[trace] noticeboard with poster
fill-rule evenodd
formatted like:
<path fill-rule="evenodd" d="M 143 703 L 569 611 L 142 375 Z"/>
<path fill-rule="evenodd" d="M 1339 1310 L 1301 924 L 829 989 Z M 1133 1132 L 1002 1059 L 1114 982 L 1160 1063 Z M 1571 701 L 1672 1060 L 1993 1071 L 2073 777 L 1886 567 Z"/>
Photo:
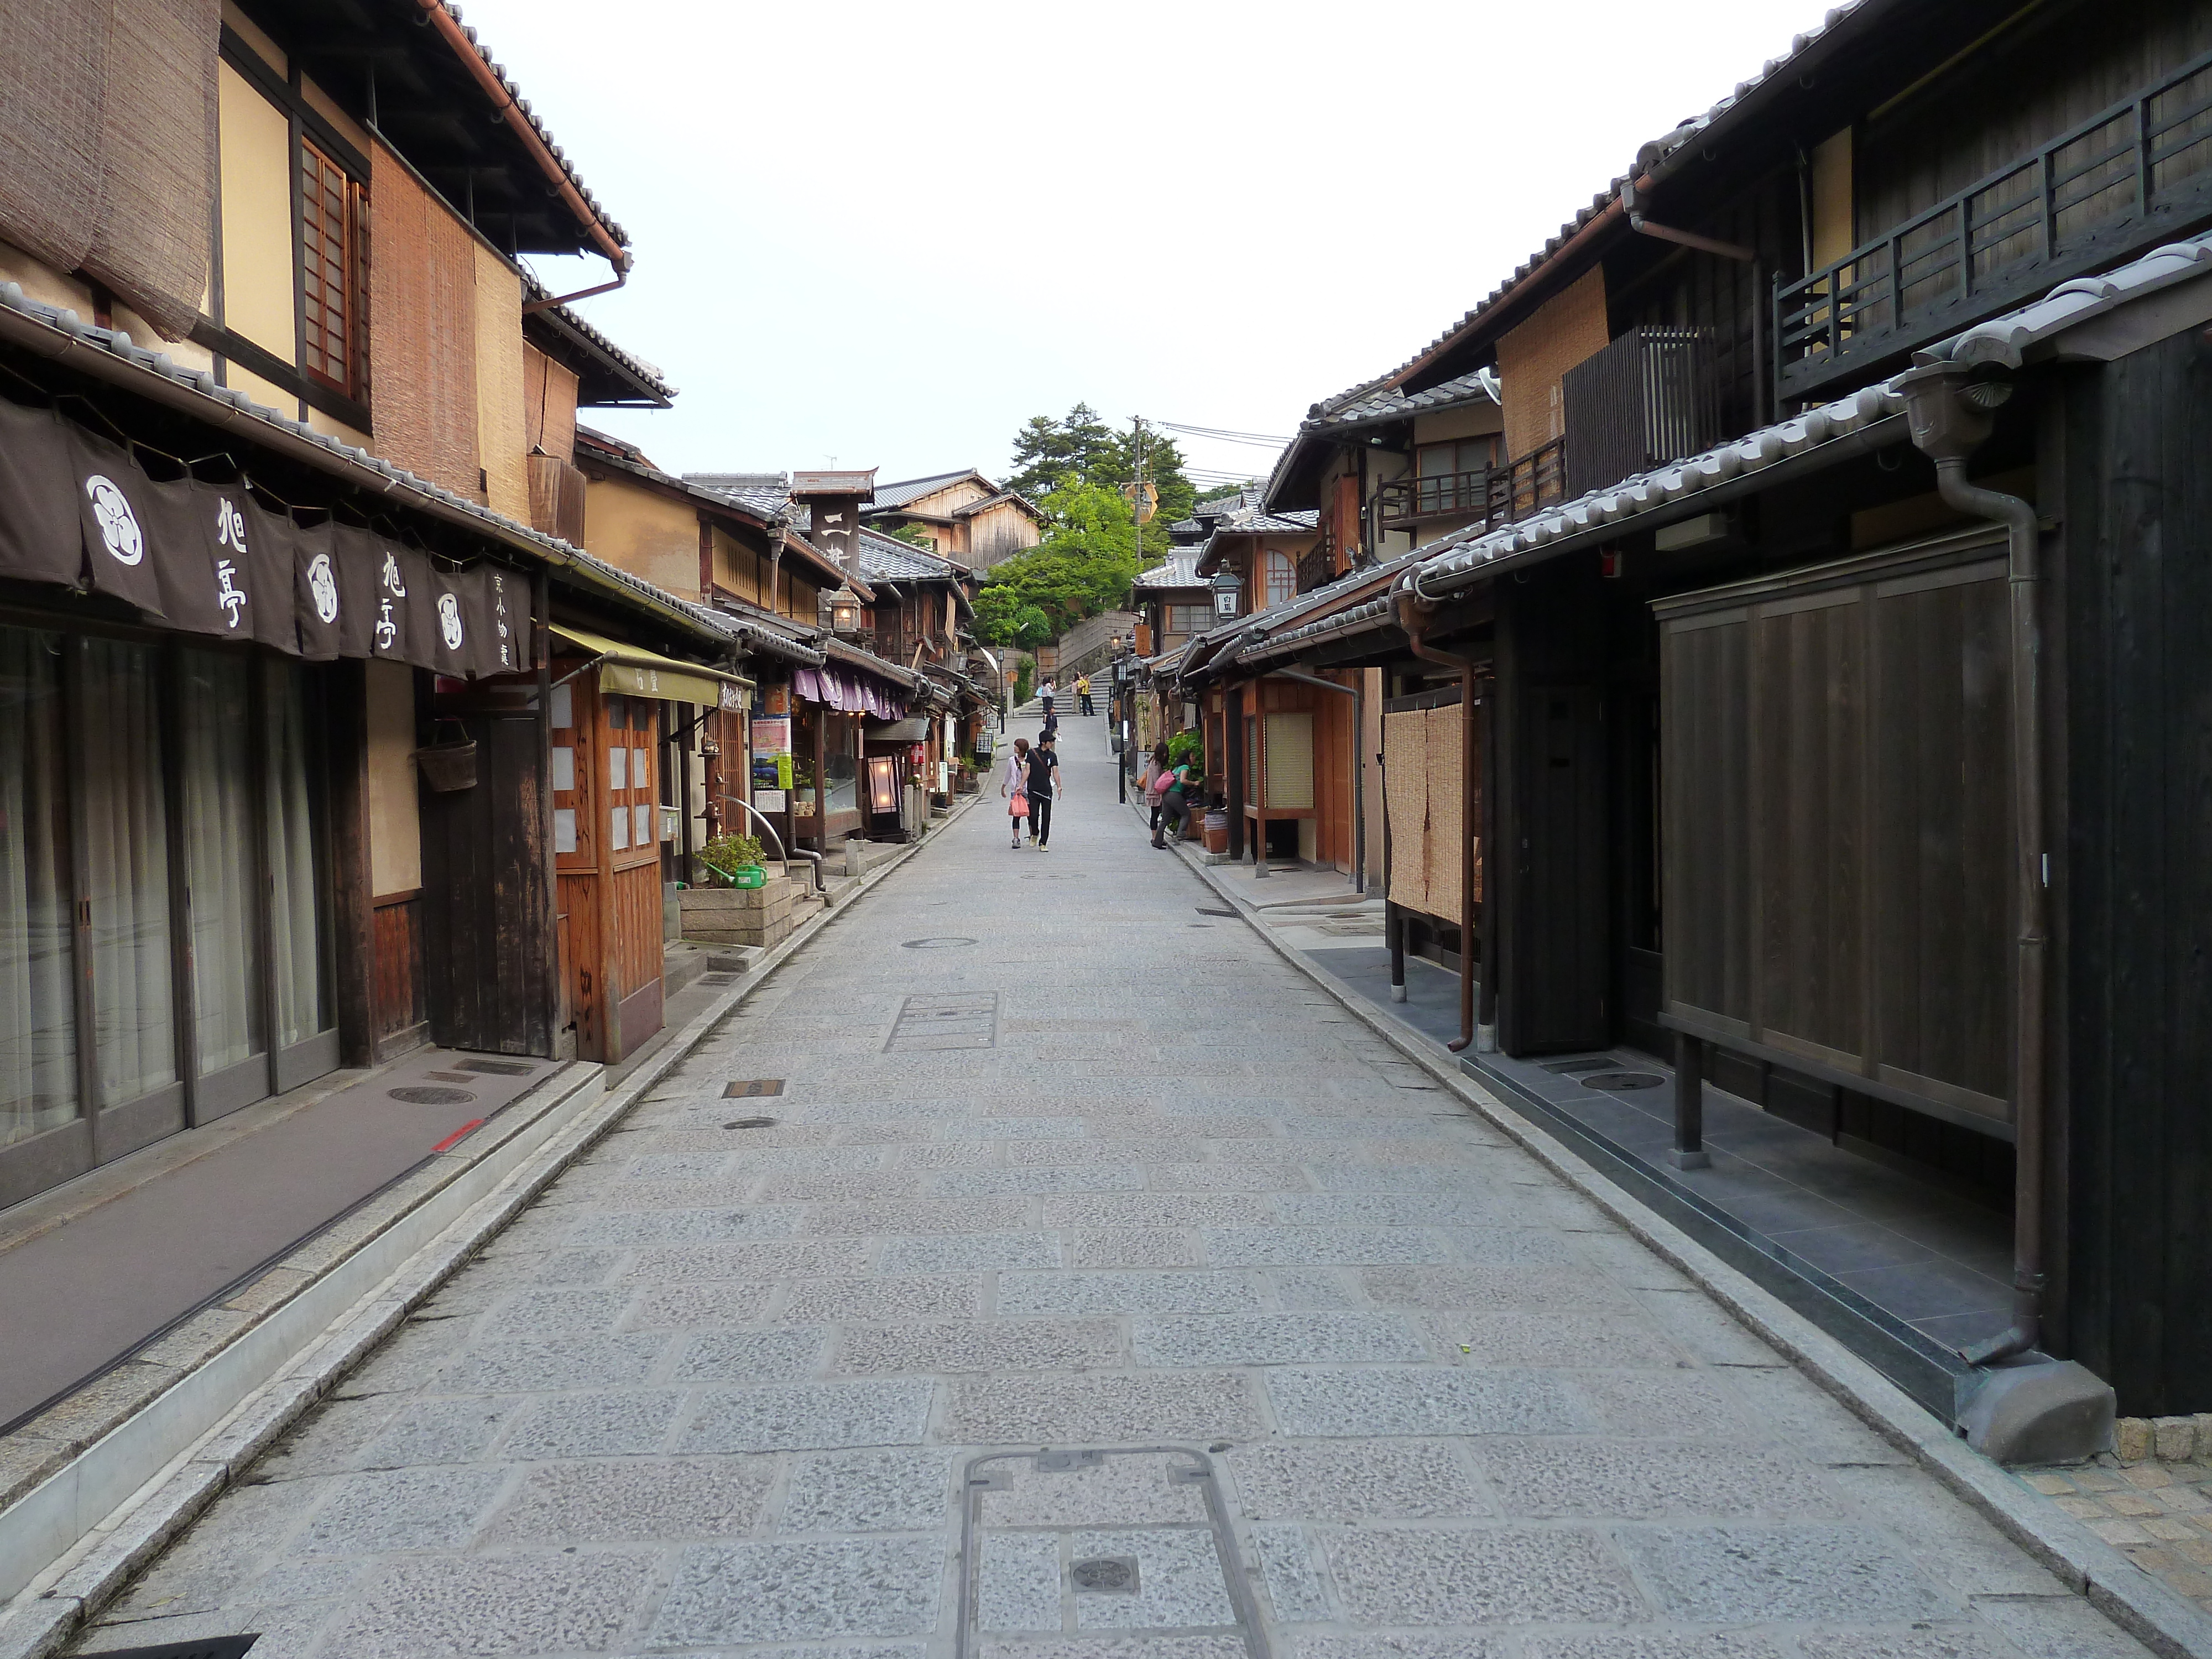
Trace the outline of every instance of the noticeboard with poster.
<path fill-rule="evenodd" d="M 751 723 L 751 775 L 756 791 L 765 790 L 788 791 L 793 783 L 792 722 L 788 715 L 757 717 Z"/>

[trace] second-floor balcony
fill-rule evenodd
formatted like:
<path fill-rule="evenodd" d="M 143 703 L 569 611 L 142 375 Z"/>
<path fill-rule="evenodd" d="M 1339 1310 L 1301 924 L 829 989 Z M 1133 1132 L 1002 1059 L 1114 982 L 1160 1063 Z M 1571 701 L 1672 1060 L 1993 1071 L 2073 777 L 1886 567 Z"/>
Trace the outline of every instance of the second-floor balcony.
<path fill-rule="evenodd" d="M 1474 471 L 1405 477 L 1381 484 L 1376 496 L 1382 527 L 1419 532 L 1423 525 L 1451 518 L 1470 520 L 1468 527 L 1490 528 L 1509 524 L 1565 499 L 1566 484 L 1565 441 L 1555 438 L 1504 465 Z"/>
<path fill-rule="evenodd" d="M 1856 384 L 1881 364 L 2052 288 L 2192 229 L 2212 216 L 2212 55 L 2207 53 L 1972 185 L 1860 246 L 1842 259 L 1775 292 L 1773 328 L 1777 404 Z"/>

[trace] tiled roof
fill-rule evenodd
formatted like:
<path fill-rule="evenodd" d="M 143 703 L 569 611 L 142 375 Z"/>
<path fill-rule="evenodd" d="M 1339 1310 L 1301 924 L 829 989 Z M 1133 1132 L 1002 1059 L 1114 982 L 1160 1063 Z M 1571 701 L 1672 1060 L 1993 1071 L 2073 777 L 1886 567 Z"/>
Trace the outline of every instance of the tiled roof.
<path fill-rule="evenodd" d="M 668 383 L 663 372 L 653 364 L 617 346 L 568 306 L 555 306 L 535 315 L 547 319 L 550 325 L 574 335 L 636 382 L 640 388 L 665 408 L 679 394 L 678 388 Z M 534 276 L 526 270 L 522 274 L 526 301 L 554 297 Z"/>
<path fill-rule="evenodd" d="M 460 9 L 448 0 L 441 0 L 443 11 L 461 27 L 460 30 L 557 164 L 568 181 L 615 241 L 626 249 L 630 244 L 626 232 L 607 215 L 546 128 L 535 114 L 532 105 L 478 38 L 475 28 L 463 22 Z M 421 22 L 428 21 L 418 15 L 415 21 Z"/>
<path fill-rule="evenodd" d="M 990 493 L 997 493 L 1000 486 L 972 469 L 963 469 L 943 474 L 878 485 L 874 490 L 873 509 L 879 510 L 902 506 L 964 479 L 973 478 Z"/>
<path fill-rule="evenodd" d="M 1500 404 L 1500 385 L 1494 369 L 1480 368 L 1419 392 L 1408 393 L 1398 388 L 1371 382 L 1314 405 L 1299 431 L 1356 425 L 1409 417 L 1413 415 L 1470 404 Z"/>
<path fill-rule="evenodd" d="M 960 566 L 905 541 L 863 526 L 860 534 L 860 563 L 863 575 L 870 580 L 951 580 L 965 574 Z"/>
<path fill-rule="evenodd" d="M 1407 555 L 1423 566 L 1416 583 L 1425 594 L 1481 580 L 1489 567 L 1594 530 L 1612 536 L 1663 508 L 1680 518 L 1703 490 L 1853 437 L 1885 421 L 1901 418 L 1905 406 L 1902 373 L 1836 401 L 1717 446 L 1702 453 L 1638 474 L 1508 526 L 1485 532 L 1458 532 Z M 2065 331 L 2185 281 L 2212 276 L 2212 231 L 2159 248 L 2102 275 L 2069 280 L 2037 301 L 1971 327 L 1916 355 L 1918 361 L 2020 367 Z"/>
<path fill-rule="evenodd" d="M 1133 579 L 1133 586 L 1149 589 L 1194 588 L 1206 586 L 1205 580 L 1195 574 L 1195 566 L 1201 550 L 1195 546 L 1172 549 L 1165 562 L 1140 573 Z"/>
<path fill-rule="evenodd" d="M 954 508 L 951 515 L 955 517 L 970 517 L 1009 501 L 1019 504 L 1034 516 L 1041 519 L 1042 515 L 1040 510 L 1018 492 L 1008 489 Z"/>
<path fill-rule="evenodd" d="M 1685 121 L 1639 151 L 1638 167 L 1665 160 L 1694 140 L 1711 137 L 1713 130 L 1740 109 L 1757 106 L 1753 95 L 1770 87 L 1793 84 L 1800 58 L 1816 46 L 1850 35 L 1847 26 L 1856 14 L 1867 11 L 1872 26 L 1884 8 L 1868 0 L 1844 0 L 1827 12 L 1820 25 L 1793 38 L 1789 52 L 1771 60 L 1704 112 Z M 1626 177 L 1615 179 L 1493 291 L 1408 361 L 1370 386 L 1398 383 L 1441 352 L 1541 269 L 1576 234 L 1619 201 Z"/>

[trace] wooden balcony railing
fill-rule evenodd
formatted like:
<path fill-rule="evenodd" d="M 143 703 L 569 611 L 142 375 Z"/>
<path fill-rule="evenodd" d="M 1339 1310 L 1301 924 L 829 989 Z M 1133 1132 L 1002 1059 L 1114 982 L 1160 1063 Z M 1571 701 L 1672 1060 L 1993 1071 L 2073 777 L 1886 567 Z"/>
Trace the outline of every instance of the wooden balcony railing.
<path fill-rule="evenodd" d="M 1466 516 L 1475 521 L 1468 527 L 1486 530 L 1509 524 L 1566 498 L 1566 447 L 1563 439 L 1553 439 L 1503 466 L 1471 472 L 1401 478 L 1382 484 L 1377 493 L 1380 522 L 1385 529 L 1413 529 L 1428 520 Z"/>
<path fill-rule="evenodd" d="M 1407 528 L 1426 519 L 1488 513 L 1489 508 L 1491 470 L 1401 478 L 1383 483 L 1378 491 L 1382 524 L 1387 528 Z"/>
<path fill-rule="evenodd" d="M 1778 286 L 1774 300 L 1776 399 L 1800 398 L 1860 367 L 1897 356 L 2212 217 L 2212 53 L 2205 55 L 1796 283 Z"/>

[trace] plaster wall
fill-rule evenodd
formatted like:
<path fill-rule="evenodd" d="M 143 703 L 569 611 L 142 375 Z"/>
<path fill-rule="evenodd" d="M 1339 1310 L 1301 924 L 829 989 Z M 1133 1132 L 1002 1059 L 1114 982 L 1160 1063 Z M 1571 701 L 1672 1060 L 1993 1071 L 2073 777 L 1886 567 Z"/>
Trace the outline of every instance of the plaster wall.
<path fill-rule="evenodd" d="M 593 555 L 684 598 L 700 599 L 697 508 L 667 498 L 617 473 L 589 474 L 586 501 L 586 548 Z"/>
<path fill-rule="evenodd" d="M 1609 343 L 1603 270 L 1595 267 L 1543 304 L 1533 316 L 1499 338 L 1497 362 L 1504 398 L 1503 425 L 1508 460 L 1517 459 L 1565 433 L 1561 382 L 1564 374 Z"/>
<path fill-rule="evenodd" d="M 412 890 L 422 884 L 417 775 L 411 752 L 416 746 L 414 670 L 408 665 L 379 659 L 366 662 L 367 776 L 369 819 L 371 884 L 375 896 Z"/>
<path fill-rule="evenodd" d="M 295 270 L 289 118 L 226 63 L 218 66 L 221 178 L 221 249 L 223 281 L 222 323 L 288 364 L 297 362 L 295 300 Z M 296 407 L 297 398 L 281 392 L 271 398 L 252 390 L 248 394 L 282 409 Z"/>

